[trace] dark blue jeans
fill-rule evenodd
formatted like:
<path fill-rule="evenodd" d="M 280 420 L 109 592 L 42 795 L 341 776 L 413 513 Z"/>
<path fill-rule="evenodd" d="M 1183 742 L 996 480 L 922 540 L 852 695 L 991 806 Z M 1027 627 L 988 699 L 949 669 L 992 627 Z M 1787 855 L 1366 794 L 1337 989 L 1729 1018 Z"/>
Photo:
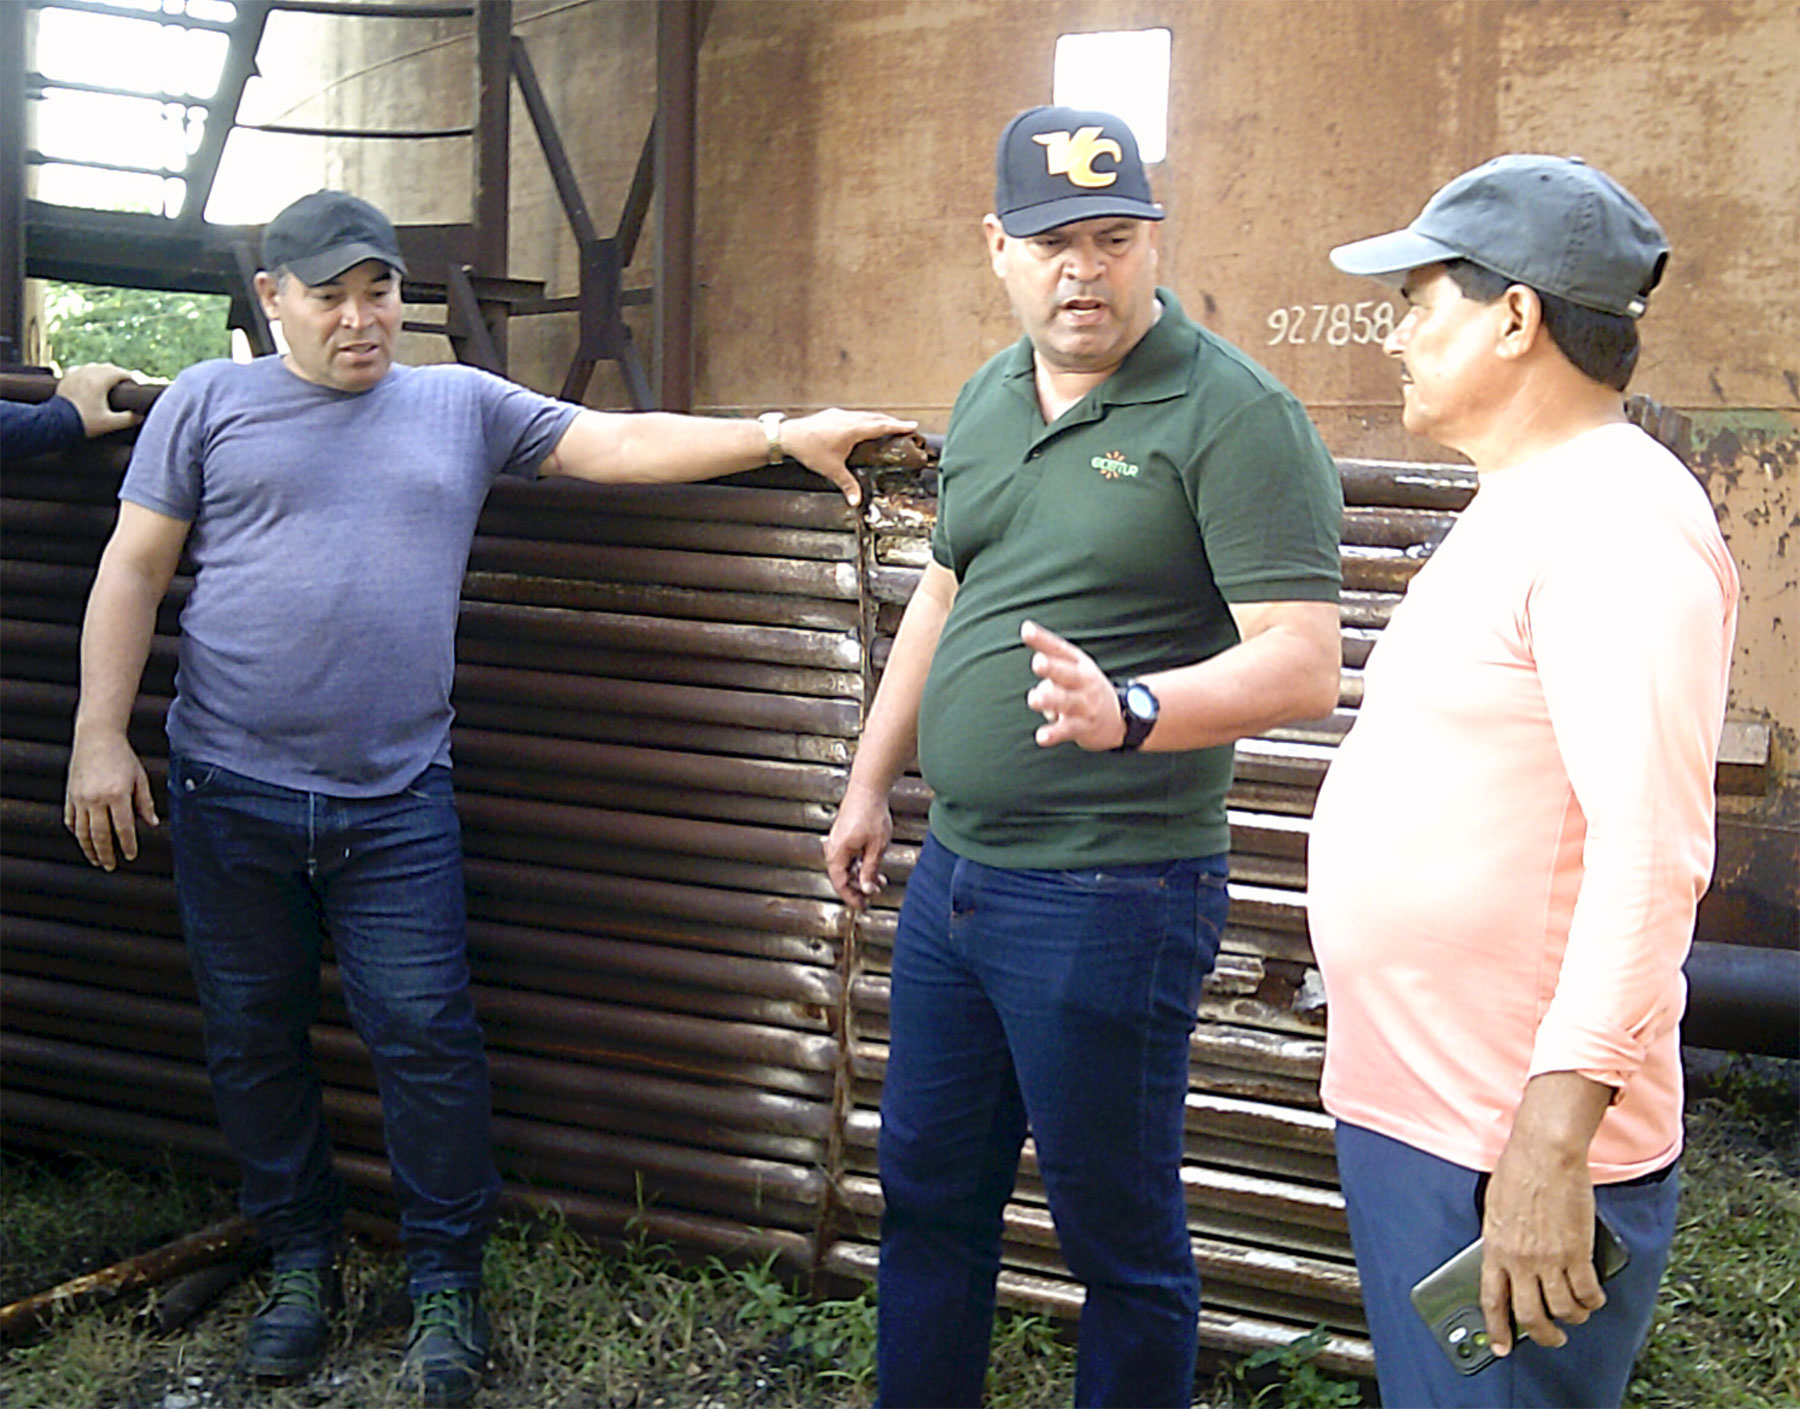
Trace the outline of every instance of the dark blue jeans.
<path fill-rule="evenodd" d="M 997 869 L 959 857 L 928 836 L 907 887 L 895 940 L 889 1061 L 883 1091 L 879 1159 L 885 1204 L 879 1265 L 878 1368 L 880 1401 L 888 1409 L 977 1405 L 985 1382 L 1004 1216 L 1026 1130 L 1031 1131 L 1063 1255 L 1087 1291 L 1078 1341 L 1076 1405 L 1190 1405 L 1195 1371 L 1199 1282 L 1188 1233 L 1181 1170 L 1189 1043 L 1203 979 L 1214 963 L 1227 905 L 1224 856 L 1081 872 Z"/>
<path fill-rule="evenodd" d="M 178 899 L 203 1013 L 208 1065 L 221 1125 L 243 1173 L 242 1208 L 260 1225 L 278 1268 L 327 1265 L 339 1239 L 344 1199 L 322 1117 L 320 1083 L 307 1034 L 319 1011 L 322 943 L 330 937 L 350 1017 L 372 1055 L 413 1294 L 480 1284 L 482 1257 L 499 1185 L 491 1151 L 489 1083 L 481 1033 L 468 989 L 460 831 L 448 768 L 433 766 L 397 795 L 349 800 L 268 785 L 202 762 L 173 757 L 170 764 L 170 813 Z"/>
<path fill-rule="evenodd" d="M 1679 1179 L 1673 1166 L 1660 1177 L 1594 1187 L 1596 1206 L 1629 1249 L 1629 1264 L 1604 1285 L 1607 1303 L 1580 1325 L 1563 1325 L 1569 1339 L 1563 1347 L 1547 1348 L 1521 1337 L 1511 1354 L 1466 1377 L 1454 1369 L 1409 1301 L 1412 1285 L 1481 1234 L 1475 1187 L 1482 1175 L 1371 1130 L 1340 1121 L 1336 1128 L 1338 1161 L 1383 1404 L 1411 1409 L 1594 1409 L 1621 1404 L 1636 1356 L 1648 1334 L 1675 1227 Z"/>

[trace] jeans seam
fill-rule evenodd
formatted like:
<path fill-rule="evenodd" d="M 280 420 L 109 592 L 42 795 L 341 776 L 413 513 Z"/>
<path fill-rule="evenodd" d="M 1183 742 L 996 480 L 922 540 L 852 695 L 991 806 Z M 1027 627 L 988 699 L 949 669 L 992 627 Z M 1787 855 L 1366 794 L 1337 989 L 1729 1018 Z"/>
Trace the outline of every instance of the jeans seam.
<path fill-rule="evenodd" d="M 1150 1074 L 1151 1040 L 1155 1004 L 1167 976 L 1164 972 L 1164 963 L 1171 947 L 1172 934 L 1169 909 L 1173 897 L 1168 888 L 1164 886 L 1158 922 L 1159 939 L 1142 1021 L 1139 1026 L 1139 1044 L 1137 1056 L 1140 1084 L 1138 1104 L 1138 1143 L 1141 1156 L 1147 1156 L 1151 1146 Z"/>

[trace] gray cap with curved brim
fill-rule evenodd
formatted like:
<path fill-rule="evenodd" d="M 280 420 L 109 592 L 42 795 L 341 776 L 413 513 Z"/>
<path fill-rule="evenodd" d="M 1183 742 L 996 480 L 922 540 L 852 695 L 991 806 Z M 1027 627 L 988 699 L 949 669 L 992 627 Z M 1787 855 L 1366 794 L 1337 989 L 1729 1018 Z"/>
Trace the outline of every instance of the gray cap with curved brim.
<path fill-rule="evenodd" d="M 276 215 L 265 228 L 262 239 L 263 265 L 268 270 L 286 268 L 305 284 L 315 286 L 328 282 L 367 259 L 382 262 L 403 275 L 408 272 L 394 227 L 383 212 L 365 200 L 340 191 L 320 190 L 299 198 Z"/>
<path fill-rule="evenodd" d="M 1596 310 L 1636 318 L 1644 313 L 1648 295 L 1660 280 L 1670 251 L 1665 234 L 1650 213 L 1616 181 L 1577 158 L 1518 154 L 1498 157 L 1452 180 L 1432 197 L 1416 219 L 1402 230 L 1340 246 L 1330 252 L 1331 263 L 1344 272 L 1399 283 L 1412 268 L 1464 258 L 1529 287 Z"/>

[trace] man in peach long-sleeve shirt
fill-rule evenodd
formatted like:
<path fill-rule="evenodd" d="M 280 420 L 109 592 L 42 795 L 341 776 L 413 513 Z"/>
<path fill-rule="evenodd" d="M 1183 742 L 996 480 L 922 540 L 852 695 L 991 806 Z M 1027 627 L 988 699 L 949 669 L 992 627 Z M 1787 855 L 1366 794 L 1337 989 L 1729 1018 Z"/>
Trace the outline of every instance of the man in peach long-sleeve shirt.
<path fill-rule="evenodd" d="M 1636 322 L 1669 252 L 1655 219 L 1613 180 L 1573 159 L 1510 155 L 1466 173 L 1438 192 L 1408 229 L 1333 250 L 1339 269 L 1398 281 L 1410 309 L 1385 349 L 1402 362 L 1406 428 L 1469 456 L 1480 475 L 1477 498 L 1413 584 L 1367 666 L 1365 703 L 1318 799 L 1310 849 L 1310 924 L 1331 1007 L 1323 1098 L 1338 1122 L 1339 1162 L 1385 1404 L 1396 1405 L 1617 1405 L 1650 1319 L 1674 1224 L 1682 1099 L 1678 1025 L 1685 997 L 1681 968 L 1712 862 L 1712 779 L 1734 629 L 1738 579 L 1705 495 L 1680 463 L 1625 420 L 1621 396 L 1637 357 Z M 1496 1361 L 1472 1375 L 1459 1375 L 1407 1301 L 1411 1285 L 1478 1235 L 1484 1237 L 1480 1317 Z M 1625 1241 L 1632 1261 L 1603 1291 L 1592 1260 L 1596 1206 Z"/>

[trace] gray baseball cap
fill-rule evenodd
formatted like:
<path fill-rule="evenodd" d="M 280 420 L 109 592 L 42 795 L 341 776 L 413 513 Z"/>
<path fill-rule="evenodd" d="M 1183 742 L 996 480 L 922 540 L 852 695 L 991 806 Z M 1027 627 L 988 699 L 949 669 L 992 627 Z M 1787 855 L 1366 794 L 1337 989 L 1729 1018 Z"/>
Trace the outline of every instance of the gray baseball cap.
<path fill-rule="evenodd" d="M 341 191 L 319 190 L 297 199 L 276 215 L 265 228 L 261 239 L 264 269 L 287 268 L 306 285 L 327 283 L 352 267 L 369 259 L 383 262 L 403 276 L 408 272 L 394 227 L 383 212 L 365 200 Z"/>
<path fill-rule="evenodd" d="M 1646 208 L 1612 178 L 1578 158 L 1526 154 L 1500 156 L 1452 180 L 1435 194 L 1406 229 L 1339 246 L 1330 252 L 1331 263 L 1343 272 L 1396 282 L 1411 269 L 1461 258 L 1482 265 L 1514 281 L 1592 309 L 1635 318 L 1644 314 L 1648 295 L 1660 280 L 1670 251 L 1667 237 Z"/>

